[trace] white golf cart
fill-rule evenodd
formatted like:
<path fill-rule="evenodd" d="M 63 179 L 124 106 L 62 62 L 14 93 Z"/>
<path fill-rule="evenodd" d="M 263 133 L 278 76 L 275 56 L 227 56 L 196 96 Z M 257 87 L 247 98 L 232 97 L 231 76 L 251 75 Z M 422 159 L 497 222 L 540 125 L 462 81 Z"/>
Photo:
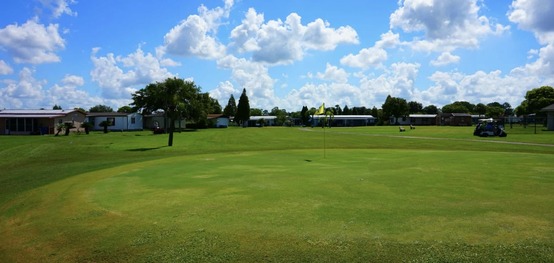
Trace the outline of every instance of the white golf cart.
<path fill-rule="evenodd" d="M 508 135 L 507 134 L 504 130 L 502 125 L 496 124 L 498 123 L 491 118 L 487 119 L 480 119 L 474 131 L 473 135 L 476 136 L 485 137 L 494 136 L 505 137 Z"/>

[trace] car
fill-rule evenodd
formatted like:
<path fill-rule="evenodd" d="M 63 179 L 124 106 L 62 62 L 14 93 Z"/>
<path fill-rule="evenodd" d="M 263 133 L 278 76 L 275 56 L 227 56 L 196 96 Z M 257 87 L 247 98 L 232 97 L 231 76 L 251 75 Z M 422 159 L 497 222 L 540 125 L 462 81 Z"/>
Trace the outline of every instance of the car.
<path fill-rule="evenodd" d="M 507 137 L 507 133 L 504 130 L 502 125 L 500 125 L 495 121 L 491 118 L 489 119 L 480 119 L 474 131 L 473 135 L 476 136 L 485 137 L 494 136 L 503 137 Z"/>

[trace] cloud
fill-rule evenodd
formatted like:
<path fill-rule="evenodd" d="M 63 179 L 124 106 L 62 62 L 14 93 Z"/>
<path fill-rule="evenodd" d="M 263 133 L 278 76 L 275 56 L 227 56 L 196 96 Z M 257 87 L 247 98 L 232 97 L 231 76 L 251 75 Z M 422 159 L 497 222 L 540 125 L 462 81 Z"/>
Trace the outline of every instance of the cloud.
<path fill-rule="evenodd" d="M 45 96 L 49 98 L 49 103 L 53 105 L 59 105 L 63 108 L 71 109 L 79 107 L 87 109 L 95 105 L 102 104 L 106 104 L 103 98 L 93 96 L 83 89 L 78 89 L 85 84 L 83 77 L 75 75 L 66 75 L 61 81 L 61 83 L 55 84 L 51 87 L 45 92 Z"/>
<path fill-rule="evenodd" d="M 43 88 L 46 83 L 46 80 L 38 80 L 33 77 L 34 71 L 35 70 L 25 67 L 19 72 L 18 80 L 2 80 L 3 87 L 0 90 L 0 104 L 2 107 L 17 108 L 32 108 L 37 105 L 44 103 Z"/>
<path fill-rule="evenodd" d="M 90 73 L 93 81 L 97 83 L 102 90 L 102 95 L 109 99 L 125 99 L 130 98 L 132 93 L 138 88 L 141 88 L 152 82 L 160 81 L 173 76 L 167 69 L 162 67 L 159 59 L 150 53 L 145 53 L 139 48 L 134 52 L 124 57 L 120 56 L 116 56 L 112 53 L 102 56 L 97 56 L 98 48 L 94 48 L 91 57 L 94 67 Z"/>
<path fill-rule="evenodd" d="M 434 72 L 429 78 L 434 84 L 427 90 L 417 92 L 414 97 L 420 102 L 438 105 L 443 105 L 451 103 L 455 101 L 467 101 L 474 103 L 507 102 L 514 107 L 518 106 L 521 101 L 524 97 L 526 91 L 536 87 L 537 83 L 541 83 L 533 76 L 522 76 L 516 75 L 512 72 L 507 75 L 503 75 L 501 71 L 497 70 L 489 72 L 478 71 L 472 74 L 466 74 L 459 72 Z"/>
<path fill-rule="evenodd" d="M 43 6 L 52 11 L 52 15 L 54 18 L 58 18 L 62 15 L 65 14 L 71 16 L 77 16 L 77 12 L 75 12 L 68 6 L 75 3 L 76 5 L 76 1 L 72 0 L 39 0 L 39 1 Z"/>
<path fill-rule="evenodd" d="M 114 103 L 116 101 L 111 101 L 98 97 L 92 96 L 86 91 L 79 88 L 84 85 L 84 80 L 81 76 L 71 75 L 66 75 L 60 82 L 48 88 L 46 80 L 41 80 L 37 79 L 33 76 L 35 72 L 32 68 L 23 67 L 19 73 L 17 80 L 7 79 L 1 80 L 0 93 L 0 107 L 5 108 L 21 109 L 22 108 L 31 109 L 50 108 L 54 105 L 61 105 L 63 108 L 70 109 L 78 107 L 89 107 L 99 104 L 106 104 L 106 102 Z"/>
<path fill-rule="evenodd" d="M 425 38 L 421 39 L 416 36 L 411 43 L 407 43 L 415 50 L 431 52 L 450 51 L 459 48 L 475 48 L 479 46 L 480 39 L 491 34 L 500 34 L 509 28 L 509 27 L 491 23 L 487 17 L 478 15 L 480 8 L 477 4 L 478 0 L 453 0 L 449 1 L 433 0 L 407 0 L 403 1 L 399 1 L 399 7 L 390 17 L 390 29 L 399 28 L 406 32 L 410 33 L 425 32 Z"/>
<path fill-rule="evenodd" d="M 285 21 L 279 20 L 272 20 L 265 22 L 263 14 L 259 14 L 251 7 L 246 14 L 241 24 L 233 29 L 231 33 L 232 42 L 230 46 L 235 48 L 240 52 L 251 52 L 254 61 L 272 64 L 288 64 L 302 59 L 308 50 L 328 51 L 334 49 L 340 44 L 355 44 L 359 43 L 358 37 L 356 31 L 352 28 L 348 26 L 343 26 L 336 29 L 330 27 L 330 24 L 321 19 L 317 19 L 305 25 L 302 24 L 300 15 L 293 13 L 289 14 Z"/>
<path fill-rule="evenodd" d="M 274 105 L 278 105 L 276 95 L 275 97 L 274 90 L 275 80 L 270 75 L 267 67 L 263 64 L 242 58 L 238 58 L 232 55 L 227 55 L 227 56 L 217 61 L 217 65 L 222 68 L 231 70 L 231 77 L 238 85 L 238 89 L 246 88 L 248 97 L 256 99 L 250 99 L 250 103 L 252 107 L 258 107 Z"/>
<path fill-rule="evenodd" d="M 515 72 L 541 76 L 543 80 L 551 79 L 554 74 L 554 20 L 551 18 L 554 11 L 554 4 L 550 1 L 524 0 L 516 0 L 511 3 L 510 10 L 507 15 L 511 22 L 517 23 L 519 28 L 533 32 L 538 41 L 544 46 L 538 50 L 530 50 L 529 53 L 538 56 L 537 60 L 524 66 L 512 70 Z"/>
<path fill-rule="evenodd" d="M 443 52 L 442 54 L 437 57 L 437 59 L 430 61 L 431 65 L 436 66 L 443 66 L 454 63 L 458 63 L 460 61 L 460 57 L 458 56 L 453 55 L 449 52 Z"/>
<path fill-rule="evenodd" d="M 22 25 L 9 25 L 0 30 L 0 45 L 10 53 L 16 63 L 25 63 L 38 64 L 56 62 L 61 60 L 55 52 L 65 48 L 65 42 L 59 33 L 57 24 L 50 24 L 47 26 L 40 24 L 34 19 L 28 21 Z"/>
<path fill-rule="evenodd" d="M 323 80 L 332 81 L 338 83 L 347 83 L 348 81 L 349 73 L 348 73 L 343 69 L 339 68 L 328 63 L 327 63 L 325 72 L 323 73 L 317 73 L 317 77 Z"/>
<path fill-rule="evenodd" d="M 74 75 L 65 75 L 65 77 L 61 80 L 62 84 L 68 86 L 72 87 L 76 87 L 84 85 L 84 81 L 83 77 Z"/>
<path fill-rule="evenodd" d="M 221 106 L 224 107 L 226 106 L 231 95 L 235 97 L 236 102 L 238 103 L 238 97 L 241 91 L 237 89 L 235 89 L 233 85 L 230 81 L 220 82 L 219 84 L 216 88 L 210 91 L 209 90 L 210 97 L 214 98 L 214 99 L 218 100 Z"/>
<path fill-rule="evenodd" d="M 375 67 L 380 66 L 383 62 L 387 60 L 387 53 L 384 49 L 376 47 L 372 47 L 368 48 L 365 48 L 359 51 L 359 53 L 355 55 L 350 54 L 340 59 L 340 63 L 347 66 L 359 68 L 366 69 L 370 67 Z"/>
<path fill-rule="evenodd" d="M 354 85 L 349 82 L 342 82 L 340 78 L 336 81 L 318 84 L 312 83 L 307 83 L 299 89 L 294 89 L 288 94 L 282 102 L 282 105 L 293 108 L 303 104 L 309 107 L 319 105 L 324 101 L 328 106 L 339 105 L 342 107 L 345 105 L 351 106 L 381 107 L 387 95 L 406 98 L 409 98 L 418 91 L 414 85 L 419 70 L 420 64 L 404 63 L 394 63 L 389 67 L 383 68 L 384 72 L 378 76 L 358 74 L 359 81 L 359 85 Z M 328 65 L 326 72 L 331 72 L 335 71 L 335 67 Z M 326 74 L 318 73 L 319 77 Z"/>
<path fill-rule="evenodd" d="M 546 33 L 550 33 L 554 32 L 554 20 L 551 18 L 554 11 L 554 5 L 551 1 L 529 0 L 514 0 L 510 6 L 510 10 L 507 15 L 511 22 L 517 23 L 519 27 L 526 30 L 530 30 L 540 35 Z"/>
<path fill-rule="evenodd" d="M 202 5 L 198 10 L 199 15 L 191 15 L 170 30 L 164 37 L 164 52 L 175 55 L 184 56 L 194 56 L 205 59 L 215 59 L 223 57 L 226 52 L 226 47 L 216 39 L 217 30 L 221 23 L 221 18 L 227 18 L 234 1 L 227 0 L 224 8 L 218 7 L 213 9 L 209 9 Z"/>
<path fill-rule="evenodd" d="M 13 69 L 3 60 L 0 60 L 0 75 L 8 75 L 13 73 Z"/>

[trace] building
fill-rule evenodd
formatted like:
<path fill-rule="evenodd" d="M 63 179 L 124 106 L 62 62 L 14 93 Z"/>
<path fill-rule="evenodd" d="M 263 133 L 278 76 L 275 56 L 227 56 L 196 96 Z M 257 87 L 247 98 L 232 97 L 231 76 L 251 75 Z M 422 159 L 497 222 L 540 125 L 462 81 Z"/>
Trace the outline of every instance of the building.
<path fill-rule="evenodd" d="M 166 120 L 170 121 L 168 120 L 170 119 L 165 117 L 164 113 L 153 113 L 155 114 L 144 115 L 143 124 L 144 129 L 152 130 L 158 128 L 164 129 L 165 130 L 169 128 L 169 124 L 168 122 L 166 127 Z M 180 120 L 176 120 L 174 121 L 175 129 L 181 130 L 186 128 L 186 122 L 185 118 Z"/>
<path fill-rule="evenodd" d="M 55 134 L 57 125 L 65 123 L 69 123 L 74 127 L 73 130 L 79 129 L 81 123 L 85 120 L 85 113 L 79 110 L 48 110 L 42 109 L 40 110 L 0 110 L 0 134 L 9 135 L 19 135 L 42 134 Z"/>
<path fill-rule="evenodd" d="M 552 131 L 554 131 L 554 104 L 550 105 L 541 109 L 541 112 L 546 112 L 547 114 L 547 130 Z"/>
<path fill-rule="evenodd" d="M 220 128 L 227 128 L 229 125 L 229 120 L 230 120 L 228 116 L 221 114 L 208 114 L 207 118 L 209 123 L 211 127 Z"/>
<path fill-rule="evenodd" d="M 313 126 L 320 126 L 320 122 L 327 117 L 330 118 L 330 126 L 341 127 L 365 126 L 375 125 L 377 119 L 371 115 L 335 115 L 330 117 L 323 115 L 313 115 L 312 122 Z"/>
<path fill-rule="evenodd" d="M 448 126 L 471 126 L 472 124 L 472 117 L 470 114 L 466 113 L 441 113 L 436 116 L 437 125 Z"/>
<path fill-rule="evenodd" d="M 433 125 L 437 125 L 437 117 L 436 119 L 437 114 L 410 114 L 409 117 L 410 121 L 410 125 L 424 126 Z"/>
<path fill-rule="evenodd" d="M 122 131 L 143 130 L 143 118 L 141 114 L 137 113 L 130 113 L 108 112 L 93 112 L 86 115 L 88 123 L 94 124 L 91 130 L 103 130 L 103 128 L 100 124 L 105 121 L 109 122 L 108 130 L 117 131 Z"/>
<path fill-rule="evenodd" d="M 250 116 L 250 119 L 247 121 L 246 122 L 244 126 L 251 127 L 271 126 L 275 126 L 277 117 L 275 116 Z M 262 123 L 263 120 L 263 125 Z"/>

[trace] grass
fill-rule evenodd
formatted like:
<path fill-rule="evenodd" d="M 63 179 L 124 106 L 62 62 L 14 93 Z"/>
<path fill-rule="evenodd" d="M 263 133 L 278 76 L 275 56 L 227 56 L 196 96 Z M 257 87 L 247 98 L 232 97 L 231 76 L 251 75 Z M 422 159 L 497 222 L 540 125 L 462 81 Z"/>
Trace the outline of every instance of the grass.
<path fill-rule="evenodd" d="M 322 128 L 237 128 L 206 130 L 176 134 L 175 147 L 164 147 L 168 136 L 154 136 L 147 132 L 35 137 L 0 136 L 0 194 L 0 262 L 7 262 L 199 262 L 258 262 L 262 261 L 363 262 L 387 261 L 436 262 L 546 262 L 553 261 L 554 247 L 554 149 L 552 133 L 514 126 L 507 138 L 473 138 L 471 127 L 421 127 L 399 134 L 397 127 Z"/>

